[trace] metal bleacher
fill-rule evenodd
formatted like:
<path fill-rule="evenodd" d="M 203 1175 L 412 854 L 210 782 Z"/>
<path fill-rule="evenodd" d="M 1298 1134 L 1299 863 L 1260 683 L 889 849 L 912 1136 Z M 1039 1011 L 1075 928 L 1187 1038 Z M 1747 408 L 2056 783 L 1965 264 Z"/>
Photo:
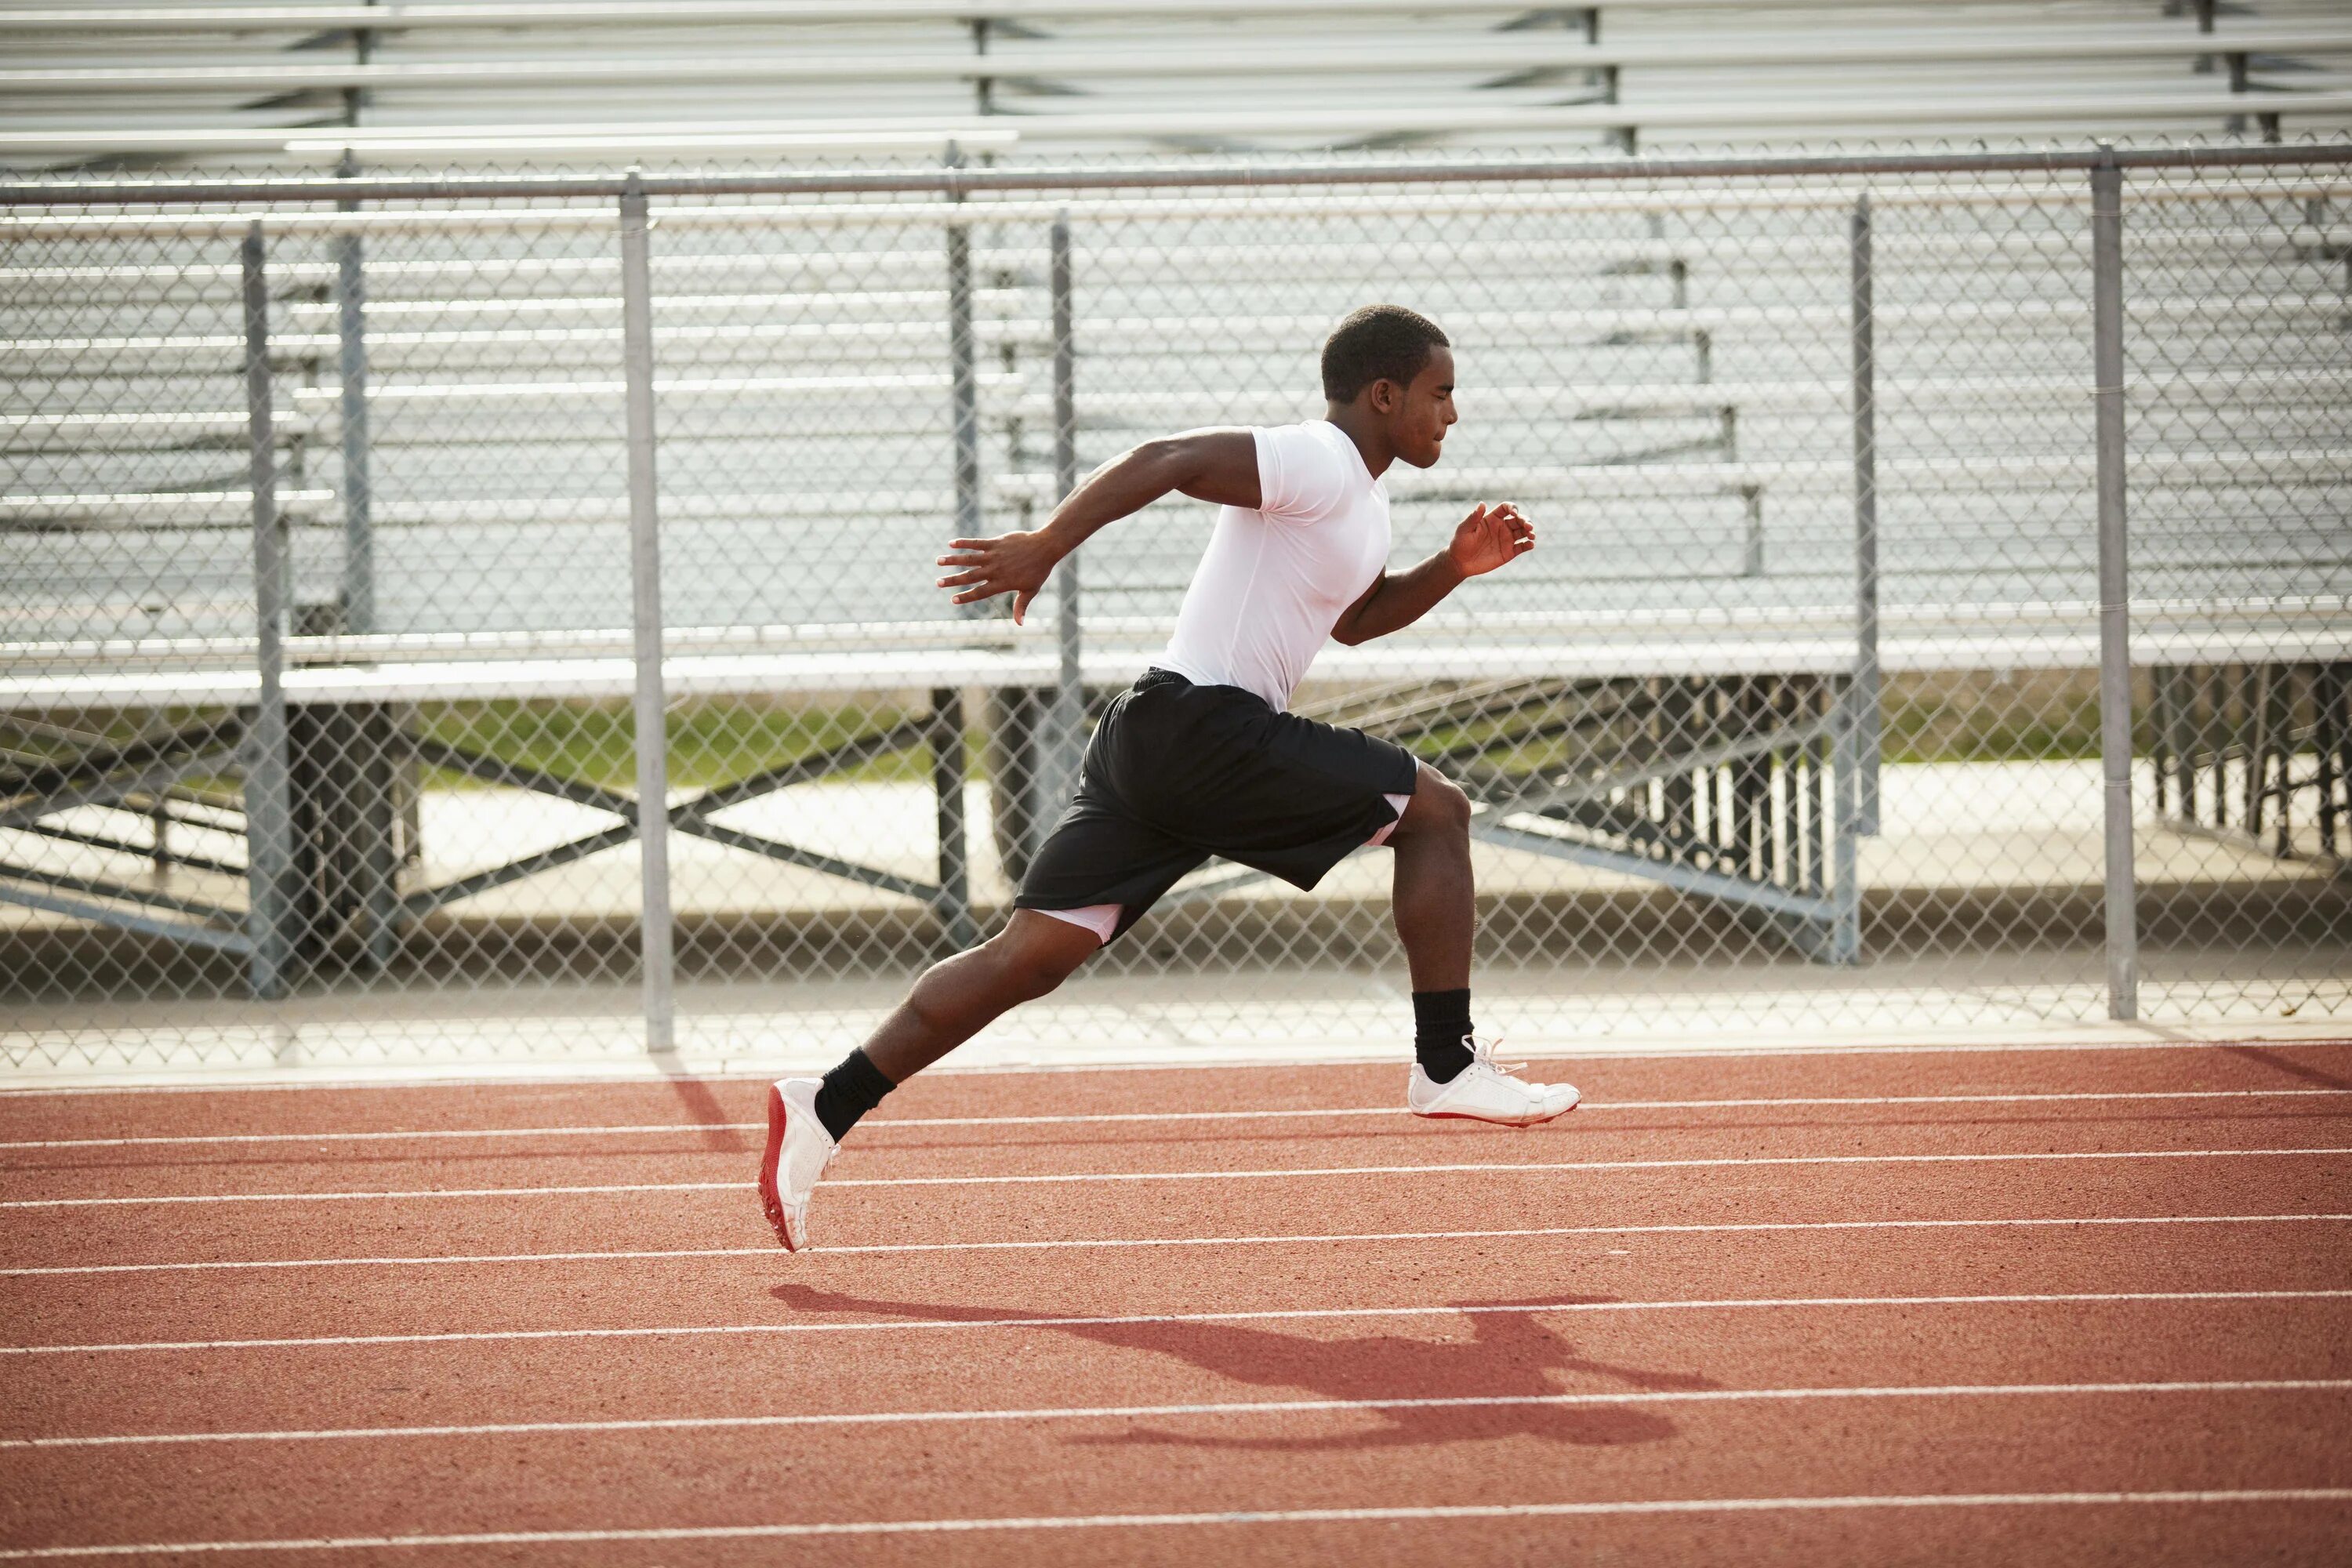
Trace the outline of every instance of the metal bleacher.
<path fill-rule="evenodd" d="M 370 165 L 467 158 L 499 161 L 923 148 L 1116 150 L 1441 142 L 1625 147 L 1700 140 L 1754 144 L 1851 138 L 2182 133 L 2325 129 L 2352 123 L 2352 24 L 2331 0 L 2269 0 L 2253 13 L 2202 0 L 1996 0 L 1967 7 L 1849 0 L 1744 5 L 1646 0 L 1570 6 L 1406 0 L 687 0 L 656 7 L 592 0 L 473 4 L 231 4 L 0 8 L 0 158 L 32 168 L 100 159 L 331 162 L 350 149 Z"/>
<path fill-rule="evenodd" d="M 1419 227 L 1369 258 L 1360 217 L 1392 212 L 1393 196 L 1297 192 L 1266 201 L 994 202 L 977 224 L 934 202 L 667 208 L 655 259 L 670 691 L 683 701 L 768 692 L 924 691 L 930 706 L 868 736 L 669 807 L 670 827 L 918 900 L 958 940 L 974 920 L 962 843 L 966 718 L 992 731 L 997 840 L 1016 872 L 1067 765 L 1051 631 L 949 618 L 927 585 L 943 537 L 1038 518 L 1066 482 L 1051 437 L 1067 397 L 1080 468 L 1154 431 L 1312 415 L 1314 344 L 1372 278 L 1444 321 L 1475 374 L 1445 464 L 1391 477 L 1402 553 L 1427 548 L 1468 503 L 1508 493 L 1574 541 L 1384 645 L 1326 651 L 1312 710 L 1397 736 L 1465 779 L 1486 842 L 1622 872 L 1730 905 L 1838 963 L 1858 952 L 1851 837 L 1824 799 L 1866 789 L 1877 746 L 1856 665 L 1858 595 L 1884 603 L 1875 661 L 1893 671 L 2095 666 L 2082 228 L 1989 231 L 1959 204 L 1882 226 L 1876 371 L 1882 567 L 1856 562 L 1849 189 L 1790 194 L 1688 189 L 1615 204 L 1512 189 L 1417 194 Z M 2352 31 L 2329 6 L 2276 5 L 2252 18 L 2146 5 L 1742 8 L 1742 22 L 1659 0 L 1560 11 L 1335 3 L 900 5 L 508 5 L 237 8 L 0 12 L 0 156 L 50 174 L 90 161 L 402 163 L 790 149 L 1122 152 L 1502 139 L 1629 149 L 1697 132 L 1747 142 L 1990 126 L 2051 133 L 2352 122 Z M 363 360 L 352 360 L 351 219 L 324 210 L 272 218 L 277 442 L 296 613 L 285 683 L 310 899 L 282 942 L 299 959 L 343 944 L 380 961 L 404 924 L 635 836 L 634 797 L 407 733 L 404 708 L 501 697 L 626 698 L 631 688 L 615 264 L 604 207 L 509 215 L 527 240 L 425 210 L 365 233 Z M 158 242 L 72 260 L 62 247 L 151 220 L 16 208 L 2 216 L 0 368 L 8 724 L 22 731 L 0 792 L 0 830 L 83 839 L 237 880 L 238 862 L 166 843 L 238 824 L 238 800 L 195 785 L 237 754 L 255 693 L 250 498 L 232 483 L 248 439 L 236 221 L 157 214 Z M 2154 235 L 2132 311 L 2195 341 L 2132 382 L 2135 400 L 2225 388 L 2246 420 L 2135 450 L 2138 592 L 2163 613 L 2134 651 L 2157 675 L 2171 816 L 2258 837 L 2268 784 L 2245 792 L 2239 729 L 2307 701 L 2341 715 L 2348 584 L 2311 573 L 2337 546 L 2276 491 L 2347 481 L 2352 375 L 2339 352 L 2284 363 L 2207 286 L 2257 253 L 2291 281 L 2245 310 L 2267 322 L 2338 320 L 2347 231 L 2338 200 L 2284 239 L 2231 216 Z M 926 879 L 858 863 L 854 847 L 761 840 L 709 820 L 724 805 L 915 745 L 929 750 L 941 848 Z M 606 811 L 609 829 L 437 887 L 412 874 L 418 763 Z M 1081 679 L 1097 691 L 1132 678 L 1162 634 L 1206 530 L 1198 510 L 1165 507 L 1087 556 Z M 50 872 L 11 859 L 0 899 L 178 941 L 252 952 L 250 920 L 234 902 Z M 1050 229 L 1074 205 L 1077 384 L 1057 383 Z M 2281 673 L 2247 697 L 2220 689 L 2255 602 Z M 72 710 L 182 714 L 126 742 L 42 730 Z M 970 437 L 951 441 L 940 417 L 961 384 L 972 389 Z M 1217 898 L 1246 879 L 1210 867 L 1178 899 Z M 593 86 L 602 125 L 555 114 Z"/>

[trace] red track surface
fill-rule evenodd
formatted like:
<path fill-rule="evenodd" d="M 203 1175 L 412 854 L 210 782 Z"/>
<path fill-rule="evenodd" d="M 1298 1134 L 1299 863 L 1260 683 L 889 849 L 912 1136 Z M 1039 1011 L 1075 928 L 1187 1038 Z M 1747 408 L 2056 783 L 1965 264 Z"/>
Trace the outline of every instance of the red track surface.
<path fill-rule="evenodd" d="M 737 1082 L 1 1097 L 0 1558 L 104 1545 L 138 1549 L 89 1560 L 593 1563 L 1191 1562 L 2343 1562 L 2352 1558 L 2352 1046 L 1609 1059 L 1575 1066 L 1586 1108 L 1528 1133 L 1393 1115 L 1395 1068 L 938 1076 L 911 1084 L 854 1136 L 813 1210 L 818 1252 L 776 1250 L 751 1192 L 762 1084 Z"/>

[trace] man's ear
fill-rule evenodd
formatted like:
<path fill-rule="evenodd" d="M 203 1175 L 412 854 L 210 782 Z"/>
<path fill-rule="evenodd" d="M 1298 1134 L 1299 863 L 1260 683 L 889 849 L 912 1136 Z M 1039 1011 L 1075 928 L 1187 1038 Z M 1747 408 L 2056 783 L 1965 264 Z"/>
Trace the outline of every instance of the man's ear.
<path fill-rule="evenodd" d="M 1372 411 L 1383 416 L 1395 414 L 1402 403 L 1402 390 L 1395 382 L 1385 378 L 1378 378 L 1369 387 L 1368 405 Z"/>

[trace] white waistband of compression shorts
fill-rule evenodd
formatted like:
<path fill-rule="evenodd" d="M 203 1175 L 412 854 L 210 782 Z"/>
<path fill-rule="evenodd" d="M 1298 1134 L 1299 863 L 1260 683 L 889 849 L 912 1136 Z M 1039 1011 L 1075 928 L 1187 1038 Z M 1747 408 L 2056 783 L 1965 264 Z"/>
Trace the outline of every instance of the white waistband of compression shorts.
<path fill-rule="evenodd" d="M 1104 903 L 1071 909 L 1043 909 L 1034 911 L 1093 931 L 1100 942 L 1108 942 L 1116 932 L 1124 906 L 1117 903 Z M 1411 795 L 1385 794 L 1384 797 L 1398 815 L 1366 841 L 1369 847 L 1382 845 L 1390 837 L 1410 802 Z"/>
<path fill-rule="evenodd" d="M 1385 794 L 1384 797 L 1398 816 L 1388 824 L 1381 826 L 1367 842 L 1367 847 L 1377 847 L 1384 844 L 1393 832 L 1411 799 L 1411 795 Z"/>
<path fill-rule="evenodd" d="M 1039 910 L 1034 911 L 1093 931 L 1100 942 L 1108 943 L 1116 931 L 1124 906 L 1115 902 L 1064 910 Z"/>

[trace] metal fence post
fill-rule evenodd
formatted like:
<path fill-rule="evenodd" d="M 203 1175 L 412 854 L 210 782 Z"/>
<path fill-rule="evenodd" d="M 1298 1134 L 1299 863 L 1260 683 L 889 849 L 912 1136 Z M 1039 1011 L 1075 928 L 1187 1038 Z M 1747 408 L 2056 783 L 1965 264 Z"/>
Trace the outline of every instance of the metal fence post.
<path fill-rule="evenodd" d="M 971 902 L 965 785 L 967 778 L 963 692 L 957 688 L 940 688 L 930 692 L 931 715 L 926 738 L 931 753 L 938 848 L 938 891 L 933 909 L 948 948 L 961 951 L 978 941 Z"/>
<path fill-rule="evenodd" d="M 2104 782 L 2105 900 L 2108 1016 L 2129 1021 L 2137 1017 L 2136 887 L 2131 788 L 2133 734 L 2128 616 L 2121 196 L 2122 174 L 2110 147 L 2091 174 L 2100 656 L 2101 742 Z"/>
<path fill-rule="evenodd" d="M 977 538 L 982 527 L 978 401 L 970 231 L 964 225 L 945 225 L 946 283 L 955 538 Z M 938 843 L 939 899 L 935 909 L 948 946 L 961 950 L 977 940 L 971 907 L 965 800 L 965 716 L 961 692 L 951 688 L 934 690 L 929 731 Z M 961 614 L 977 618 L 992 613 L 986 602 L 961 606 Z M 945 162 L 950 169 L 961 166 L 961 151 L 950 144 Z M 1008 781 L 998 780 L 992 787 L 1005 789 Z"/>
<path fill-rule="evenodd" d="M 1861 774 L 1856 742 L 1861 725 L 1857 705 L 1857 683 L 1849 679 L 1832 699 L 1830 742 L 1830 778 L 1833 836 L 1830 850 L 1830 896 L 1832 913 L 1825 960 L 1834 965 L 1851 965 L 1860 962 L 1861 902 L 1858 818 L 1861 802 Z"/>
<path fill-rule="evenodd" d="M 1879 631 L 1879 575 L 1875 466 L 1875 417 L 1872 226 L 1870 197 L 1866 193 L 1857 197 L 1851 216 L 1851 310 L 1855 528 L 1856 648 L 1853 677 L 1857 799 L 1852 831 L 1873 837 L 1880 832 L 1880 770 L 1883 730 Z"/>
<path fill-rule="evenodd" d="M 268 284 L 262 224 L 257 218 L 248 226 L 241 249 L 259 691 L 254 720 L 245 740 L 245 805 L 247 817 L 250 981 L 255 994 L 270 999 L 283 994 L 293 957 L 290 937 L 295 913 L 288 721 L 283 679 L 288 610 L 286 563 L 276 503 L 272 370 L 269 343 Z"/>
<path fill-rule="evenodd" d="M 1055 571 L 1059 667 L 1054 721 L 1055 767 L 1042 803 L 1050 810 L 1074 792 L 1081 766 L 1086 704 L 1082 676 L 1080 560 L 1076 551 L 1060 562 Z M 1053 378 L 1055 492 L 1056 504 L 1076 488 L 1077 476 L 1073 283 L 1070 225 L 1065 210 L 1052 226 L 1049 270 L 1054 351 Z"/>
<path fill-rule="evenodd" d="M 341 442 L 345 558 L 342 595 L 346 630 L 359 635 L 376 631 L 364 321 L 365 289 L 362 239 L 356 232 L 339 235 L 334 240 L 338 305 Z M 355 174 L 355 166 L 347 155 L 339 174 Z M 346 201 L 340 205 L 351 211 L 357 204 Z"/>
<path fill-rule="evenodd" d="M 358 635 L 377 631 L 365 328 L 364 239 L 352 231 L 333 239 L 338 322 L 340 439 L 344 557 L 341 599 L 343 630 Z M 353 710 L 362 721 L 352 731 L 370 754 L 350 759 L 356 770 L 352 783 L 360 819 L 360 921 L 365 962 L 379 971 L 390 963 L 399 939 L 398 843 L 402 765 L 394 749 L 399 728 L 398 709 Z M 336 168 L 340 177 L 356 177 L 359 164 L 348 149 Z M 347 199 L 338 203 L 339 211 L 357 211 L 359 203 Z"/>
<path fill-rule="evenodd" d="M 969 228 L 960 224 L 950 224 L 946 233 L 947 288 L 955 521 L 955 538 L 978 538 L 982 521 L 976 351 Z M 985 604 L 965 606 L 965 613 L 977 616 L 991 613 Z"/>
<path fill-rule="evenodd" d="M 634 708 L 638 830 L 642 871 L 641 957 L 647 1050 L 657 1053 L 674 1050 L 673 931 L 667 847 L 666 706 L 662 665 L 664 647 L 659 548 L 647 201 L 638 173 L 631 171 L 619 202 L 635 671 Z"/>

